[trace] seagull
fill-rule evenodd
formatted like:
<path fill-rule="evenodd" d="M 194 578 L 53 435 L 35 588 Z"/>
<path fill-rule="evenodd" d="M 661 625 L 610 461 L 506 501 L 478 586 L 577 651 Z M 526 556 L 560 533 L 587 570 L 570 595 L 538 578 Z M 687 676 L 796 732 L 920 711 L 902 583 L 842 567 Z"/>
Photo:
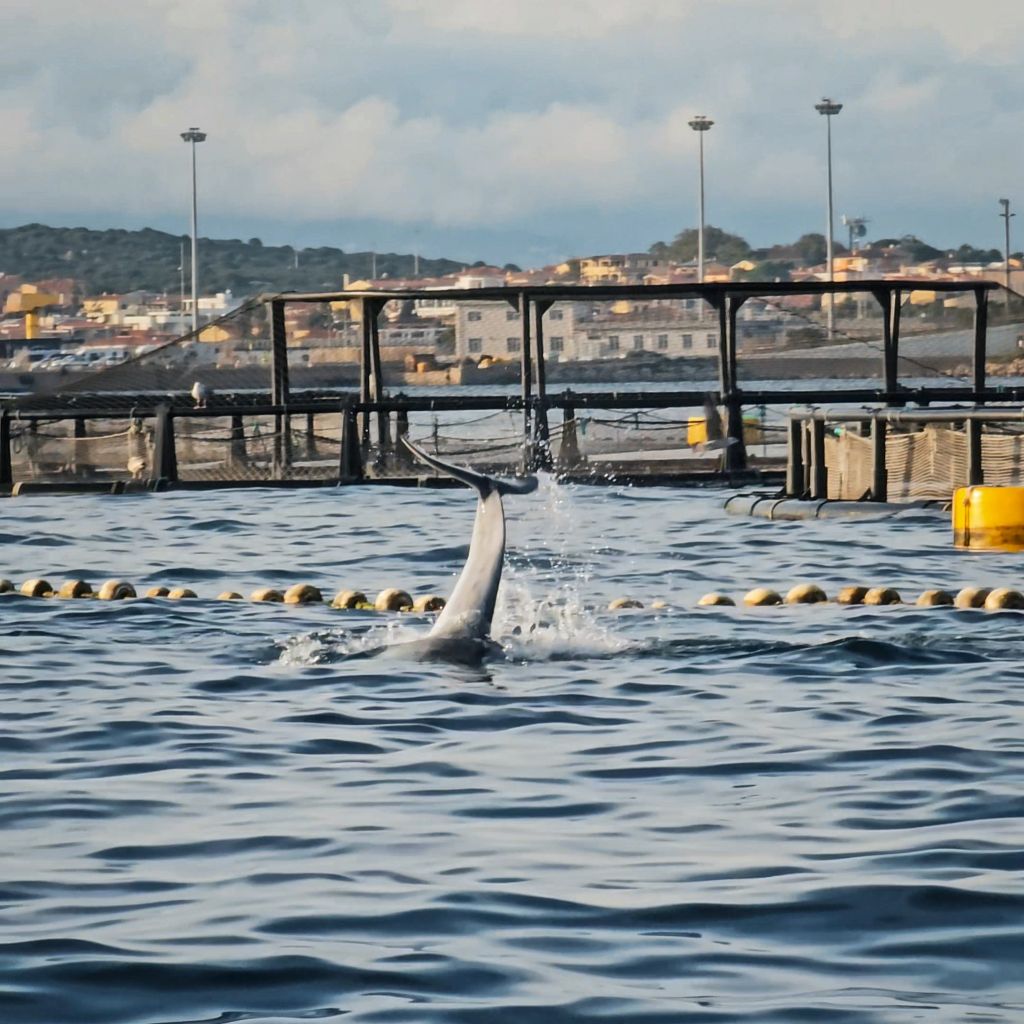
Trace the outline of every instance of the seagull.
<path fill-rule="evenodd" d="M 213 391 L 207 386 L 199 381 L 195 381 L 191 390 L 191 396 L 194 400 L 196 404 L 196 408 L 205 408 L 209 399 L 213 396 Z"/>

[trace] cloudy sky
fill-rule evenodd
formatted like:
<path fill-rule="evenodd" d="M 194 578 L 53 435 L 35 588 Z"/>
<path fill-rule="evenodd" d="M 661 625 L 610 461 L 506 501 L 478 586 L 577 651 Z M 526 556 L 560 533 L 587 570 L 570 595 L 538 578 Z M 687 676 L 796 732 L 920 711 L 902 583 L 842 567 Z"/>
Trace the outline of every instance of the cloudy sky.
<path fill-rule="evenodd" d="M 824 229 L 825 123 L 812 107 L 825 94 L 846 104 L 833 123 L 836 214 L 868 216 L 870 238 L 915 233 L 936 244 L 1002 245 L 998 197 L 1024 203 L 1024 2 L 1020 0 L 655 0 L 89 0 L 3 0 L 0 10 L 3 141 L 0 156 L 0 227 L 28 223 L 187 230 L 190 188 L 187 148 L 177 133 L 194 124 L 210 133 L 199 151 L 201 234 L 281 243 L 419 251 L 426 255 L 538 265 L 572 254 L 643 249 L 696 222 L 696 138 L 686 121 L 698 112 L 715 119 L 706 148 L 708 221 L 763 245 Z"/>

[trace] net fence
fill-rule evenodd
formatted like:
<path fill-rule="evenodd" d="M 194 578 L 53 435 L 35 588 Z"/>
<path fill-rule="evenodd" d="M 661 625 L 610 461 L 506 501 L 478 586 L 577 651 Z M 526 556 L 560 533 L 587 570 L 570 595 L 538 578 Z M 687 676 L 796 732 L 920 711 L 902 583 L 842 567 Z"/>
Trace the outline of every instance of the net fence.
<path fill-rule="evenodd" d="M 965 430 L 929 424 L 917 432 L 887 433 L 885 447 L 889 500 L 894 502 L 919 500 L 949 500 L 954 490 L 969 483 L 969 443 Z M 872 489 L 872 439 L 845 430 L 840 436 L 825 438 L 829 499 L 860 500 Z M 986 424 L 981 435 L 981 468 L 985 483 L 998 486 L 1024 486 L 1024 432 L 1006 424 Z"/>
<path fill-rule="evenodd" d="M 419 411 L 384 412 L 340 405 L 335 410 L 287 414 L 264 414 L 243 410 L 181 410 L 165 414 L 87 415 L 39 418 L 15 415 L 9 421 L 12 482 L 150 481 L 156 479 L 212 484 L 338 481 L 353 476 L 350 459 L 356 459 L 363 474 L 380 479 L 430 475 L 399 442 L 404 434 L 441 459 L 485 472 L 511 474 L 519 471 L 548 446 L 551 467 L 565 473 L 713 472 L 721 467 L 722 450 L 705 447 L 709 437 L 704 408 L 633 410 L 589 408 L 573 410 L 549 409 L 547 440 L 534 419 L 527 426 L 523 412 L 517 408 L 475 413 Z M 750 464 L 782 464 L 786 430 L 782 415 L 761 407 L 744 410 L 743 431 Z"/>

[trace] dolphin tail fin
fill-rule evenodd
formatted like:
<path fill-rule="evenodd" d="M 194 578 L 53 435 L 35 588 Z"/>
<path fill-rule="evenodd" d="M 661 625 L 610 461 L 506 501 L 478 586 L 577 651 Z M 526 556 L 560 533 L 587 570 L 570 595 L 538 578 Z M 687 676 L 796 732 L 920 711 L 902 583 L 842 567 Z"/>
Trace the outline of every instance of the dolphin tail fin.
<path fill-rule="evenodd" d="M 454 478 L 477 490 L 482 498 L 496 490 L 500 494 L 529 494 L 538 487 L 537 477 L 533 476 L 512 480 L 493 478 L 464 467 L 452 465 L 429 454 L 403 435 L 401 441 L 418 460 L 444 475 Z"/>

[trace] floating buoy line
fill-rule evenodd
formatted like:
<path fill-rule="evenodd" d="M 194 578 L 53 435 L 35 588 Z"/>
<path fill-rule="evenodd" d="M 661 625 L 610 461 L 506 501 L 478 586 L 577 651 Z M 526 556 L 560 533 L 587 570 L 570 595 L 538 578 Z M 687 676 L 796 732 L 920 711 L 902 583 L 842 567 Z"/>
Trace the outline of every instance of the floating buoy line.
<path fill-rule="evenodd" d="M 943 589 L 926 589 L 913 600 L 906 600 L 893 588 L 852 585 L 840 588 L 832 599 L 817 583 L 799 583 L 783 593 L 767 587 L 755 587 L 738 599 L 717 591 L 704 594 L 695 604 L 700 608 L 747 606 L 754 608 L 830 603 L 847 606 L 880 606 L 912 604 L 917 607 L 949 607 L 962 609 L 1007 610 L 1024 610 L 1024 593 L 1006 587 L 992 588 L 967 586 L 954 593 Z M 217 601 L 245 601 L 296 606 L 326 604 L 335 609 L 393 612 L 438 613 L 446 606 L 445 597 L 431 593 L 415 596 L 400 588 L 385 588 L 372 600 L 361 590 L 341 590 L 329 601 L 321 589 L 309 583 L 300 583 L 283 590 L 267 587 L 257 588 L 247 598 L 238 591 L 225 590 L 215 596 Z M 118 579 L 107 580 L 95 590 L 87 580 L 69 579 L 56 588 L 44 578 L 30 578 L 17 587 L 11 580 L 0 578 L 0 596 L 19 595 L 30 598 L 114 601 L 137 599 L 162 599 L 177 601 L 199 599 L 199 594 L 187 587 L 152 586 L 140 593 L 130 582 Z M 648 604 L 629 596 L 619 596 L 606 605 L 610 612 L 637 610 L 661 611 L 671 609 L 671 603 L 661 598 L 652 599 Z"/>

